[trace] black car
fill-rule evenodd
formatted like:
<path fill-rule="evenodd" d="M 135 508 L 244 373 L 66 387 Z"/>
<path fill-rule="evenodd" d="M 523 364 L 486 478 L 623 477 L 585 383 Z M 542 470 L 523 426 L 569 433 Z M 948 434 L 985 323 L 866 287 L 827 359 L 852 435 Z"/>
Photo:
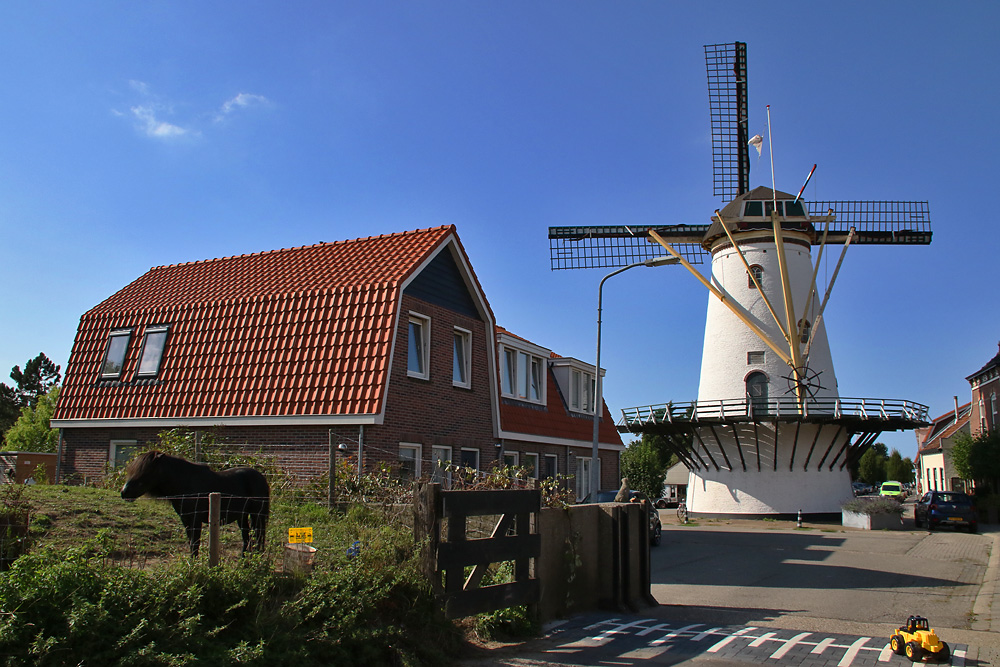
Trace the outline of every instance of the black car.
<path fill-rule="evenodd" d="M 662 529 L 662 525 L 657 510 L 644 494 L 638 491 L 629 490 L 629 502 L 641 502 L 645 501 L 646 506 L 649 510 L 650 530 L 650 545 L 657 546 L 661 543 Z M 595 494 L 588 494 L 580 504 L 595 503 L 609 503 L 614 502 L 618 492 L 617 490 L 608 490 L 606 491 L 599 491 Z"/>
<path fill-rule="evenodd" d="M 972 497 L 964 493 L 945 491 L 929 491 L 916 501 L 914 508 L 914 524 L 918 527 L 926 526 L 930 530 L 942 526 L 965 527 L 971 534 L 978 531 L 978 518 Z"/>

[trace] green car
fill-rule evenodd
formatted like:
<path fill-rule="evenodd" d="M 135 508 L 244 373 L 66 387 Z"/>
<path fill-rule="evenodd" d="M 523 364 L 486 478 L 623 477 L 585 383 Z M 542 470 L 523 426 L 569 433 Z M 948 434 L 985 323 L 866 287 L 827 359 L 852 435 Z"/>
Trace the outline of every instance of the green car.
<path fill-rule="evenodd" d="M 905 492 L 903 491 L 901 483 L 892 481 L 887 481 L 882 484 L 880 490 L 879 495 L 885 497 L 892 497 L 902 502 L 905 498 Z"/>

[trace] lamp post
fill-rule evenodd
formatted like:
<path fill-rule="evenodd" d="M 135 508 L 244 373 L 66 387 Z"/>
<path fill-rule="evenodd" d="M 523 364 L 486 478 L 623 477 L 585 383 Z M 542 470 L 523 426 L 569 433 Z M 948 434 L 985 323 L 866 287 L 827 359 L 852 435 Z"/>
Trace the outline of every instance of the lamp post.
<path fill-rule="evenodd" d="M 674 257 L 662 257 L 649 259 L 622 267 L 606 275 L 600 282 L 598 292 L 597 325 L 597 344 L 595 374 L 595 396 L 592 441 L 592 456 L 590 474 L 590 490 L 591 496 L 599 490 L 599 425 L 603 410 L 603 398 L 601 372 L 601 342 L 603 285 L 610 278 L 627 270 L 642 266 L 653 267 L 679 263 L 678 259 Z"/>

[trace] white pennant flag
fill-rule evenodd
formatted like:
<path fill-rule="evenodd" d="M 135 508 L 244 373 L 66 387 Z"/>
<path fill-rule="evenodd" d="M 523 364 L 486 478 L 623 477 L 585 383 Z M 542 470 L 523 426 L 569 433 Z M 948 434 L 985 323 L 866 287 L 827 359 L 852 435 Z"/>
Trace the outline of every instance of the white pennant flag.
<path fill-rule="evenodd" d="M 756 149 L 758 153 L 758 157 L 760 157 L 762 150 L 763 138 L 758 134 L 749 140 L 748 144 Z"/>

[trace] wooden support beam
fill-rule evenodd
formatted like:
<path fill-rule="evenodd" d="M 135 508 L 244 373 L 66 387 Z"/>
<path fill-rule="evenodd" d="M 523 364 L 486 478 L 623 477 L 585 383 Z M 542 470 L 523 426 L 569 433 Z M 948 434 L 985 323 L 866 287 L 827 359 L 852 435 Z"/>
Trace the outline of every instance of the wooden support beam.
<path fill-rule="evenodd" d="M 673 256 L 715 296 L 765 344 L 775 352 L 781 360 L 793 367 L 791 358 L 785 350 L 771 339 L 753 320 L 752 316 L 730 296 L 722 289 L 714 285 L 698 271 L 679 253 L 675 250 L 654 230 L 650 229 L 647 233 Z"/>
<path fill-rule="evenodd" d="M 732 426 L 733 427 L 734 439 L 736 446 L 738 454 L 739 454 L 742 466 L 744 472 L 747 471 L 747 468 L 738 434 L 738 425 L 734 422 Z"/>
<path fill-rule="evenodd" d="M 790 473 L 793 470 L 795 455 L 796 454 L 799 431 L 801 425 L 801 421 L 797 421 L 796 424 L 795 431 L 789 464 L 789 469 Z"/>
<path fill-rule="evenodd" d="M 710 425 L 709 428 L 715 438 L 726 464 L 728 472 L 733 470 L 733 466 L 728 457 L 723 446 L 722 441 L 715 430 L 714 426 Z"/>
<path fill-rule="evenodd" d="M 698 433 L 696 428 L 691 430 L 692 435 L 701 445 L 706 455 L 709 459 L 717 471 L 720 471 L 720 467 L 715 460 L 710 451 Z"/>
<path fill-rule="evenodd" d="M 755 447 L 756 459 L 758 473 L 761 471 L 760 448 L 760 440 L 758 428 L 758 421 L 754 419 L 753 424 L 753 428 Z"/>
<path fill-rule="evenodd" d="M 824 454 L 817 466 L 817 470 L 821 469 L 827 457 L 843 431 L 845 426 L 841 425 L 838 430 L 834 437 L 831 441 L 830 445 L 827 450 Z"/>
<path fill-rule="evenodd" d="M 807 472 L 809 462 L 813 453 L 820 434 L 824 428 L 824 424 L 819 424 L 805 461 L 804 464 L 803 470 Z"/>

